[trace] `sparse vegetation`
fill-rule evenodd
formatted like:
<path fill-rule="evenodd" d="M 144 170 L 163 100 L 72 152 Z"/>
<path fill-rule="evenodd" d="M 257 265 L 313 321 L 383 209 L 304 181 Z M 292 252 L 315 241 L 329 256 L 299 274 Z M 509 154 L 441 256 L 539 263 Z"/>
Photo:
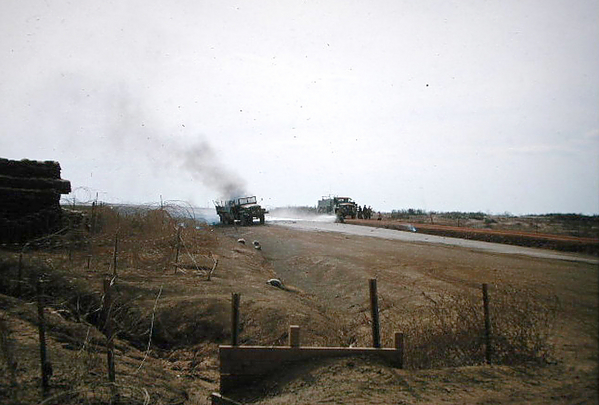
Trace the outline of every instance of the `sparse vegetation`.
<path fill-rule="evenodd" d="M 481 297 L 445 293 L 427 296 L 427 304 L 421 307 L 416 313 L 402 314 L 397 329 L 406 332 L 406 366 L 413 369 L 466 366 L 485 363 L 484 317 Z M 502 287 L 492 289 L 490 310 L 491 314 L 491 362 L 495 364 L 512 365 L 533 363 L 545 364 L 553 360 L 553 350 L 551 342 L 556 315 L 559 308 L 559 301 L 555 298 L 548 301 L 533 291 Z"/>
<path fill-rule="evenodd" d="M 196 344 L 212 337 L 213 323 L 197 329 L 197 323 L 186 325 L 192 328 L 185 329 L 182 322 L 173 326 L 173 322 L 181 321 L 181 314 L 194 318 L 186 306 L 176 306 L 155 316 L 156 284 L 146 282 L 156 277 L 175 274 L 175 263 L 181 273 L 203 277 L 212 264 L 208 257 L 217 244 L 216 236 L 207 228 L 188 219 L 175 218 L 165 210 L 146 210 L 122 214 L 107 206 L 80 211 L 68 213 L 72 227 L 66 232 L 23 246 L 23 267 L 18 271 L 18 252 L 0 257 L 1 336 L 2 368 L 10 373 L 15 372 L 12 357 L 22 357 L 25 346 L 11 343 L 20 328 L 29 328 L 37 323 L 36 311 L 27 302 L 35 302 L 35 282 L 43 277 L 47 317 L 48 336 L 71 349 L 57 359 L 55 344 L 51 344 L 50 357 L 54 365 L 53 387 L 62 387 L 43 403 L 105 403 L 113 393 L 105 378 L 105 339 L 103 335 L 102 302 L 102 281 L 104 277 L 118 275 L 113 312 L 118 341 L 117 351 L 126 353 L 136 348 L 141 351 Z M 12 398 L 13 403 L 30 403 L 37 389 L 34 377 L 38 368 L 24 365 L 36 362 L 34 340 L 25 361 L 21 359 L 16 378 L 11 380 L 13 386 L 0 384 L 0 398 Z M 134 371 L 124 377 L 121 371 L 119 394 L 123 403 L 146 403 L 143 398 L 149 394 L 144 384 L 122 382 L 136 380 Z M 181 254 L 178 263 L 174 262 L 179 225 Z M 171 292 L 177 289 L 171 277 L 163 282 Z M 115 273 L 114 248 L 116 235 L 118 235 L 117 268 Z M 162 394 L 176 398 L 177 394 L 168 387 Z M 213 312 L 214 319 L 222 318 L 222 313 Z M 29 370 L 33 374 L 25 376 L 22 370 Z M 205 307 L 206 303 L 202 302 L 195 309 Z M 25 389 L 32 383 L 35 390 Z"/>
<path fill-rule="evenodd" d="M 518 216 L 508 212 L 501 214 L 489 214 L 481 212 L 463 212 L 455 211 L 449 212 L 429 211 L 421 209 L 410 208 L 394 210 L 385 216 L 392 220 L 404 221 L 416 224 L 428 224 L 432 222 L 437 225 L 475 228 L 486 228 L 497 230 L 562 235 L 587 238 L 599 238 L 599 215 L 570 214 L 559 214 L 555 213 L 540 215 L 532 215 Z"/>
<path fill-rule="evenodd" d="M 102 332 L 102 280 L 107 276 L 113 277 L 115 236 L 119 236 L 113 313 L 116 332 L 118 391 L 124 404 L 146 403 L 150 395 L 153 403 L 188 403 L 189 387 L 183 389 L 177 375 L 209 381 L 211 387 L 218 383 L 216 357 L 217 345 L 229 339 L 230 291 L 246 288 L 242 299 L 241 344 L 285 345 L 289 323 L 297 321 L 302 327 L 302 341 L 312 345 L 368 346 L 370 342 L 368 308 L 356 310 L 350 318 L 341 310 L 331 311 L 295 286 L 286 291 L 265 287 L 265 280 L 273 271 L 263 254 L 235 242 L 236 229 L 218 233 L 211 228 L 162 209 L 121 211 L 105 206 L 79 208 L 71 216 L 74 227 L 67 232 L 30 244 L 24 250 L 22 276 L 19 283 L 18 261 L 20 250 L 5 251 L 0 259 L 0 368 L 9 378 L 0 383 L 0 402 L 19 404 L 39 401 L 39 362 L 35 327 L 37 320 L 34 281 L 43 275 L 45 279 L 50 360 L 54 367 L 51 395 L 45 403 L 72 403 L 95 404 L 109 401 L 114 392 L 106 382 L 106 339 Z M 394 307 L 395 297 L 381 300 L 382 324 L 388 330 L 402 331 L 405 335 L 405 367 L 411 370 L 478 365 L 484 363 L 483 317 L 480 291 L 471 288 L 466 291 L 432 289 L 424 291 L 411 306 Z M 555 315 L 561 310 L 559 301 L 533 290 L 497 284 L 491 289 L 492 363 L 507 366 L 553 363 L 555 357 L 553 339 Z M 303 251 L 292 264 L 315 273 L 323 269 L 336 269 L 335 259 L 312 262 Z M 211 282 L 206 279 L 216 256 L 225 263 Z M 386 334 L 382 345 L 391 346 L 390 335 Z M 181 240 L 177 239 L 177 227 L 181 227 Z M 175 263 L 177 244 L 181 255 Z M 155 381 L 151 388 L 146 381 Z"/>

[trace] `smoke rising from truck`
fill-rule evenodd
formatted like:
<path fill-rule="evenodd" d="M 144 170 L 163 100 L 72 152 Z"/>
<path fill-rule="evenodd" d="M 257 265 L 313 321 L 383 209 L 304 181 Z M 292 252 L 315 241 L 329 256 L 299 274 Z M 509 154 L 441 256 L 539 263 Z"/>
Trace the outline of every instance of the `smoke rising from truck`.
<path fill-rule="evenodd" d="M 219 192 L 219 198 L 231 199 L 247 195 L 245 182 L 241 177 L 227 169 L 220 160 L 216 152 L 208 142 L 204 140 L 200 140 L 196 144 L 189 147 L 185 147 L 181 152 L 183 159 L 182 168 L 188 171 L 195 180 L 199 180 L 206 186 Z"/>
<path fill-rule="evenodd" d="M 40 86 L 31 107 L 37 118 L 27 130 L 31 132 L 50 135 L 39 139 L 36 144 L 59 151 L 52 159 L 64 161 L 91 162 L 95 164 L 92 168 L 97 174 L 93 177 L 84 177 L 79 170 L 70 175 L 74 182 L 111 193 L 119 187 L 130 195 L 118 198 L 137 199 L 136 194 L 158 195 L 164 191 L 163 185 L 154 181 L 169 176 L 167 181 L 177 184 L 190 177 L 210 190 L 208 195 L 197 196 L 200 201 L 218 198 L 228 199 L 247 195 L 245 180 L 226 165 L 211 144 L 213 138 L 198 132 L 203 130 L 202 124 L 185 118 L 190 121 L 187 126 L 167 115 L 154 114 L 157 106 L 148 96 L 145 89 L 132 80 L 124 80 L 113 76 L 86 71 L 82 72 L 67 72 Z M 186 190 L 193 188 L 193 183 L 184 185 Z M 188 198 L 197 195 L 186 191 Z M 176 188 L 166 187 L 170 193 Z"/>

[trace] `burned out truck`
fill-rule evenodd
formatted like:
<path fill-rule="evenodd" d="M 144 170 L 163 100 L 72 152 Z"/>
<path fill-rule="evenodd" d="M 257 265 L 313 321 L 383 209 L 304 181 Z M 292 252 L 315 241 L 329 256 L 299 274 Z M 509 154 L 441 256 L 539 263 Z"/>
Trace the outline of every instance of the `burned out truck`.
<path fill-rule="evenodd" d="M 357 213 L 357 206 L 355 202 L 349 197 L 330 197 L 324 197 L 318 201 L 317 210 L 318 213 L 333 214 L 339 216 L 343 218 L 349 217 L 355 220 Z"/>
<path fill-rule="evenodd" d="M 254 219 L 259 219 L 260 224 L 264 224 L 267 211 L 258 204 L 255 196 L 236 198 L 230 200 L 220 201 L 214 201 L 217 213 L 222 224 L 233 224 L 238 221 L 242 225 L 251 225 L 254 223 Z"/>

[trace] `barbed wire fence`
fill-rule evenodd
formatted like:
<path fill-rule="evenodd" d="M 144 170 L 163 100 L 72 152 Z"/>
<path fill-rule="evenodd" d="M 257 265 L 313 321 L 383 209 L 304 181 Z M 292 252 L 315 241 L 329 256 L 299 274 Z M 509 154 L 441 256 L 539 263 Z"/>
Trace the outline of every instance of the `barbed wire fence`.
<path fill-rule="evenodd" d="M 95 403 L 109 394 L 111 400 L 121 395 L 133 395 L 140 399 L 126 403 L 150 403 L 147 390 L 115 383 L 113 340 L 127 328 L 119 319 L 138 297 L 134 297 L 128 302 L 123 301 L 116 288 L 123 271 L 154 270 L 152 276 L 166 275 L 167 268 L 175 268 L 175 274 L 211 279 L 218 263 L 202 233 L 193 216 L 192 208 L 186 207 L 180 208 L 186 216 L 184 220 L 178 219 L 165 208 L 165 204 L 158 208 L 145 210 L 143 215 L 137 213 L 124 215 L 93 203 L 89 215 L 76 221 L 70 220 L 69 225 L 51 234 L 22 243 L 1 244 L 1 248 L 14 252 L 13 261 L 1 263 L 4 276 L 0 282 L 1 291 L 27 304 L 39 303 L 37 323 L 40 329 L 40 347 L 45 346 L 41 361 L 42 381 L 52 381 L 52 354 L 45 343 L 45 335 L 52 336 L 62 328 L 58 316 L 79 323 L 80 337 L 74 342 L 79 348 L 76 357 L 87 358 L 87 363 L 91 363 L 91 354 L 106 350 L 108 358 L 108 383 L 87 384 L 84 389 L 76 388 L 50 397 L 47 384 L 42 384 L 43 404 L 59 403 L 67 396 L 79 396 L 83 403 Z M 74 267 L 96 280 L 111 275 L 104 291 L 74 291 L 69 299 L 69 293 L 56 291 L 72 284 L 69 271 Z M 0 318 L 0 346 L 3 361 L 7 365 L 12 383 L 17 384 L 17 370 L 11 343 L 11 332 L 7 322 Z M 145 333 L 147 337 L 144 354 L 135 373 L 142 369 L 151 350 L 155 316 L 163 290 L 162 285 L 158 291 Z M 44 314 L 51 314 L 51 322 L 42 321 Z M 104 334 L 104 343 L 99 339 L 96 332 Z M 107 222 L 101 215 L 113 216 Z M 140 324 L 149 320 L 140 318 L 136 322 Z M 210 267 L 199 263 L 211 261 Z M 82 380 L 84 372 L 76 377 Z M 180 247 L 184 254 L 179 258 Z M 29 320 L 36 321 L 30 315 Z"/>

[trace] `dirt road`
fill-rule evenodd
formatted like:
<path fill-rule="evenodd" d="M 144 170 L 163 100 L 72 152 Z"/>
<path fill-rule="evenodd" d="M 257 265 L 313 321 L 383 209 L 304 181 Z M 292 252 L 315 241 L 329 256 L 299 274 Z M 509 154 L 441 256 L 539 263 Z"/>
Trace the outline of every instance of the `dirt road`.
<path fill-rule="evenodd" d="M 599 264 L 599 259 L 592 256 L 554 252 L 544 249 L 536 249 L 503 244 L 447 237 L 423 234 L 411 232 L 407 225 L 405 231 L 348 224 L 335 223 L 331 221 L 285 220 L 271 221 L 275 224 L 302 230 L 328 232 L 337 232 L 346 234 L 396 240 L 407 242 L 417 242 L 451 246 L 511 255 L 520 255 L 543 258 L 563 260 L 584 262 L 592 264 Z"/>

